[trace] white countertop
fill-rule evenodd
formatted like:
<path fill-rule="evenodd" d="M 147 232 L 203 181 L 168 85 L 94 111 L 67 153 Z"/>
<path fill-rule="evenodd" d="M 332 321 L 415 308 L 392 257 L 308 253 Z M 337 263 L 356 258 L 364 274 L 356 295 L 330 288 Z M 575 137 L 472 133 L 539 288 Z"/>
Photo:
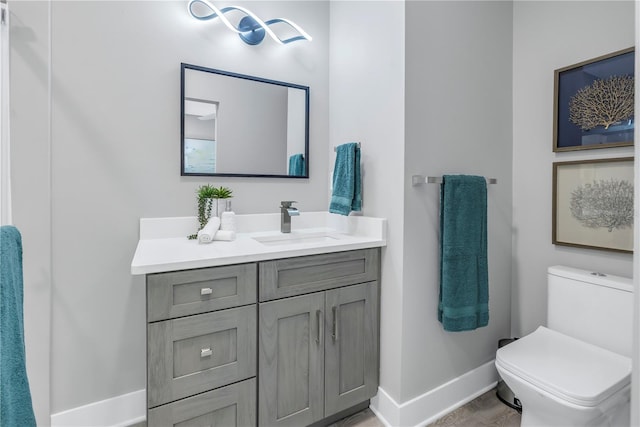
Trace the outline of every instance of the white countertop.
<path fill-rule="evenodd" d="M 137 275 L 241 263 L 377 247 L 386 246 L 386 219 L 360 216 L 343 216 L 322 212 L 302 212 L 300 216 L 292 217 L 292 232 L 287 235 L 280 233 L 280 214 L 266 214 L 236 215 L 237 235 L 235 241 L 216 241 L 203 245 L 194 240 L 188 240 L 186 236 L 195 232 L 198 227 L 197 219 L 193 217 L 163 218 L 141 218 L 140 223 L 140 238 L 131 265 L 131 274 Z M 281 239 L 294 239 L 301 238 L 294 242 L 277 243 Z M 264 244 L 254 238 L 268 240 Z M 328 238 L 314 238 L 314 236 L 328 236 Z M 270 238 L 278 241 L 268 242 Z"/>

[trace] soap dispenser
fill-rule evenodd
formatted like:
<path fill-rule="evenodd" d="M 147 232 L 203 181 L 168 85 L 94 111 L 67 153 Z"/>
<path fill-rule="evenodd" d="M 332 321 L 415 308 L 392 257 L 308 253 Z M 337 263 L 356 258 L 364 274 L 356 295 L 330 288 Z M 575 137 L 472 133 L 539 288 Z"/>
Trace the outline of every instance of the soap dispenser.
<path fill-rule="evenodd" d="M 236 232 L 236 221 L 235 214 L 232 210 L 231 205 L 231 199 L 226 199 L 226 206 L 225 211 L 221 214 L 220 225 L 220 230 L 227 231 L 231 231 Z"/>

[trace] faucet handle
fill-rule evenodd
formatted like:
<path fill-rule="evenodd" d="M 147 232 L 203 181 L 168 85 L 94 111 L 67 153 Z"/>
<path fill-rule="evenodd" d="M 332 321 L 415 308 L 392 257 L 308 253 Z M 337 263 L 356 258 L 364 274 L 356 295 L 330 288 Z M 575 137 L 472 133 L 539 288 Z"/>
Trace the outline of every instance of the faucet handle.
<path fill-rule="evenodd" d="M 281 201 L 281 208 L 291 208 L 293 203 L 297 203 L 297 201 Z"/>

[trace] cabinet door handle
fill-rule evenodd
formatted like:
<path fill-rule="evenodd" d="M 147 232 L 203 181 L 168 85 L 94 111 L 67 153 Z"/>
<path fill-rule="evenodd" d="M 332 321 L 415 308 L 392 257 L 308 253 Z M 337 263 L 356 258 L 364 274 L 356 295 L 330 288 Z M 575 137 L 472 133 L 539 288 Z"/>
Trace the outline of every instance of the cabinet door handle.
<path fill-rule="evenodd" d="M 201 291 L 201 296 L 208 295 L 212 294 L 212 288 L 202 288 Z"/>
<path fill-rule="evenodd" d="M 334 306 L 332 307 L 333 317 L 333 328 L 332 337 L 334 341 L 338 341 L 339 337 L 338 333 L 339 325 L 339 308 L 338 306 Z"/>
<path fill-rule="evenodd" d="M 316 311 L 317 331 L 316 341 L 319 345 L 322 339 L 322 328 L 324 323 L 322 317 L 322 313 L 321 309 Z"/>
<path fill-rule="evenodd" d="M 210 348 L 204 348 L 200 350 L 202 351 L 201 352 L 200 357 L 202 358 L 207 357 L 212 355 L 212 349 Z"/>

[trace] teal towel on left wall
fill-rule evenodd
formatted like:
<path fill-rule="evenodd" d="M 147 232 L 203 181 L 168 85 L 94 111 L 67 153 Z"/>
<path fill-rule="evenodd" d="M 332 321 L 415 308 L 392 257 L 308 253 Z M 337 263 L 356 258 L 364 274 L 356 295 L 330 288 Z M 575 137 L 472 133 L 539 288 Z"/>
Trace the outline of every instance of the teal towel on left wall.
<path fill-rule="evenodd" d="M 14 226 L 0 226 L 0 426 L 14 426 L 27 427 L 36 426 L 26 369 L 23 314 L 23 279 L 22 256 L 22 242 L 20 232 Z"/>
<path fill-rule="evenodd" d="M 357 143 L 347 143 L 336 147 L 336 157 L 333 175 L 333 191 L 330 203 L 329 212 L 347 216 L 352 211 L 360 211 L 362 208 L 362 187 L 360 162 L 361 154 Z"/>
<path fill-rule="evenodd" d="M 484 177 L 463 175 L 444 175 L 441 187 L 441 226 L 440 293 L 438 311 L 438 318 L 446 331 L 466 331 L 489 325 L 488 297 L 487 224 L 487 196 L 486 181 Z"/>
<path fill-rule="evenodd" d="M 288 176 L 306 176 L 306 170 L 304 156 L 303 154 L 295 154 L 289 157 L 289 165 Z"/>

